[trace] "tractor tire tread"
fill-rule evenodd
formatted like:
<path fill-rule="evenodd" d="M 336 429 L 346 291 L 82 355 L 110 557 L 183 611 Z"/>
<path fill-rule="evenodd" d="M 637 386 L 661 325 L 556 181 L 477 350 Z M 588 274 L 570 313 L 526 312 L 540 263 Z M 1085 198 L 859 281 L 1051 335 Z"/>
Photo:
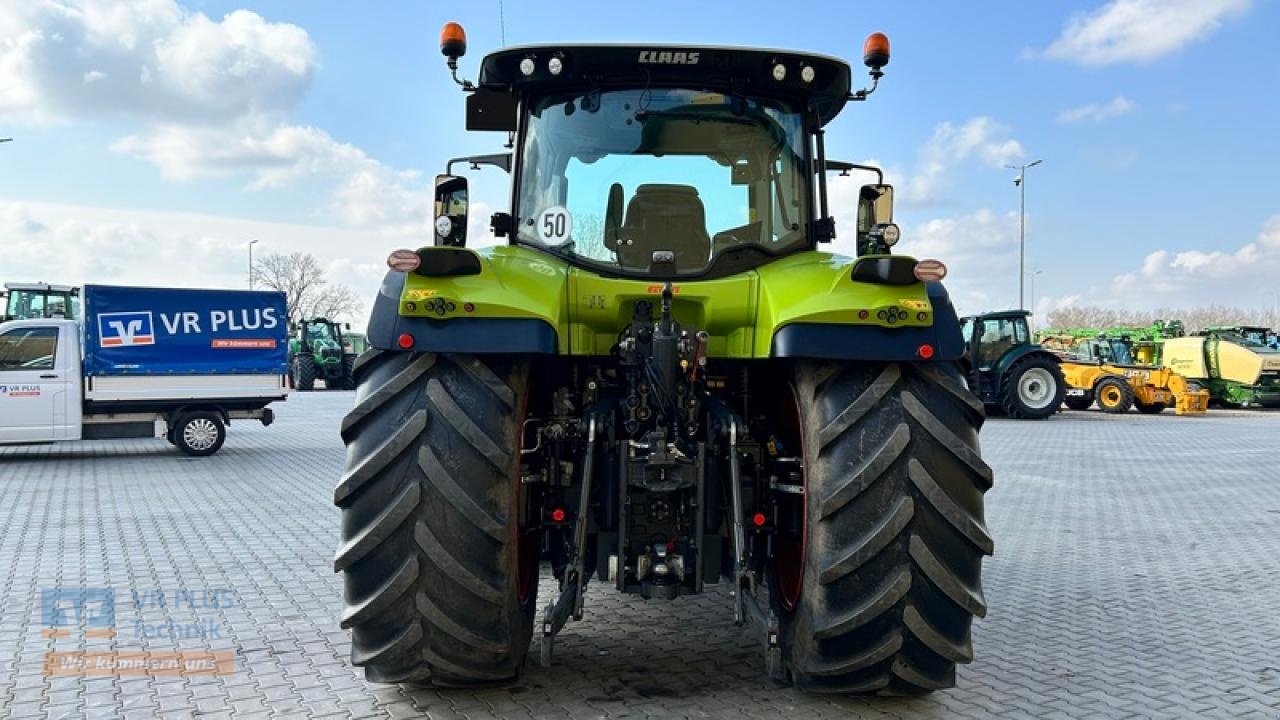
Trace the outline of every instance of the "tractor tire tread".
<path fill-rule="evenodd" d="M 527 384 L 527 364 L 516 358 L 371 350 L 361 355 L 351 367 L 357 386 L 353 407 L 341 424 L 341 435 L 347 446 L 347 465 L 333 496 L 342 513 L 342 542 L 334 557 L 334 567 L 344 575 L 345 593 L 340 625 L 352 631 L 352 659 L 372 682 L 424 682 L 440 686 L 486 685 L 514 680 L 523 665 L 532 632 L 535 592 L 520 596 L 517 549 L 519 506 L 515 499 L 520 425 L 515 399 L 523 397 Z"/>
<path fill-rule="evenodd" d="M 955 664 L 972 661 L 970 623 L 988 612 L 979 577 L 982 558 L 993 553 L 994 544 L 983 519 L 982 496 L 992 485 L 993 473 L 979 453 L 977 435 L 985 416 L 954 367 L 846 363 L 834 370 L 816 362 L 796 367 L 797 398 L 814 397 L 801 408 L 802 426 L 821 428 L 808 446 L 809 551 L 798 601 L 793 612 L 775 603 L 774 612 L 781 616 L 785 660 L 795 684 L 806 691 L 852 694 L 917 695 L 955 684 Z"/>

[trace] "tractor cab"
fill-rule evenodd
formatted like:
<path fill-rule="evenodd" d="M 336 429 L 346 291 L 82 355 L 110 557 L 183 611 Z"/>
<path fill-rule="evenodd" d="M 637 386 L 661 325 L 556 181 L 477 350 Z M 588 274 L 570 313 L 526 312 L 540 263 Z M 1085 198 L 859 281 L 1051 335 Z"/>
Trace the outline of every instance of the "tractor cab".
<path fill-rule="evenodd" d="M 494 234 L 592 271 L 614 277 L 707 279 L 739 273 L 831 240 L 836 232 L 827 205 L 826 172 L 861 169 L 881 175 L 878 169 L 825 159 L 823 128 L 851 100 L 862 100 L 875 88 L 851 92 L 851 70 L 844 61 L 816 54 L 727 47 L 542 45 L 506 48 L 483 58 L 477 84 L 466 81 L 468 129 L 508 131 L 514 153 L 457 158 L 436 182 L 436 245 L 466 245 L 467 179 L 451 174 L 454 163 L 497 166 L 513 173 L 512 207 L 492 217 Z M 860 254 L 887 254 L 900 235 L 892 220 L 893 188 L 880 182 L 861 188 L 858 209 L 857 245 Z M 877 83 L 888 57 L 887 41 L 872 36 L 864 53 Z M 453 67 L 465 44 L 442 45 Z"/>
<path fill-rule="evenodd" d="M 1058 411 L 1066 390 L 1057 357 L 1032 341 L 1028 323 L 1029 311 L 1012 310 L 964 317 L 961 322 L 967 350 L 965 360 L 968 370 L 970 388 L 986 406 L 1002 409 L 1010 418 L 1043 419 Z"/>
<path fill-rule="evenodd" d="M 1134 344 L 1128 337 L 1110 337 L 1100 336 L 1081 341 L 1074 349 L 1074 359 L 1080 362 L 1126 366 L 1130 366 L 1138 364 L 1135 358 Z"/>
<path fill-rule="evenodd" d="M 57 318 L 77 320 L 80 316 L 80 300 L 78 287 L 43 283 L 5 283 L 6 296 L 4 313 L 0 313 L 0 320 L 11 320 Z"/>
<path fill-rule="evenodd" d="M 1244 346 L 1254 348 L 1276 348 L 1276 335 L 1268 328 L 1257 326 L 1209 326 L 1201 333 L 1207 336 L 1220 337 Z"/>

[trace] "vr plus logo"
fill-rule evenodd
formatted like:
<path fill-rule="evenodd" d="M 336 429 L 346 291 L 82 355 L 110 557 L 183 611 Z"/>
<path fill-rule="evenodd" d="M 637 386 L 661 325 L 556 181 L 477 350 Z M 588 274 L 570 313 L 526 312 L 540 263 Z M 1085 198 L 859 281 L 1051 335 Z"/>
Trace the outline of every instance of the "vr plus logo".
<path fill-rule="evenodd" d="M 100 342 L 103 347 L 120 347 L 154 345 L 155 339 L 152 315 L 151 311 L 136 311 L 130 312 L 102 313 L 98 318 Z"/>
<path fill-rule="evenodd" d="M 115 597 L 114 590 L 109 588 L 53 588 L 42 590 L 41 608 L 43 625 L 47 627 L 75 626 L 83 622 L 88 627 L 109 627 L 115 624 Z"/>

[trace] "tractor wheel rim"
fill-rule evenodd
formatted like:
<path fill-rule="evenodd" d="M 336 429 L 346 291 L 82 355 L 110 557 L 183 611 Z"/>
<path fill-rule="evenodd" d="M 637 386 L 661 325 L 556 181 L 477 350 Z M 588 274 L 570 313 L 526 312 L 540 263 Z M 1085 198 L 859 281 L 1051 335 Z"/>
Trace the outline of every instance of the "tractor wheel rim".
<path fill-rule="evenodd" d="M 805 444 L 803 416 L 798 397 L 793 386 L 791 394 L 801 451 L 801 482 L 807 493 L 802 494 L 801 531 L 798 539 L 779 534 L 775 537 L 774 570 L 778 585 L 780 603 L 785 610 L 792 611 L 797 607 L 803 586 L 808 547 L 808 506 L 809 498 L 807 492 L 808 453 Z"/>
<path fill-rule="evenodd" d="M 514 497 L 515 503 L 513 524 L 515 569 L 517 602 L 522 605 L 527 602 L 532 590 L 538 581 L 539 565 L 532 557 L 538 555 L 538 535 L 536 530 L 522 530 L 522 520 L 529 523 L 529 518 L 523 517 L 526 504 L 524 495 L 529 491 L 522 481 L 520 462 L 516 460 L 513 472 L 514 480 Z M 523 456 L 525 424 L 528 404 L 528 394 L 527 389 L 521 399 L 519 422 L 517 429 L 515 458 Z"/>
<path fill-rule="evenodd" d="M 1018 394 L 1024 404 L 1033 409 L 1040 409 L 1049 405 L 1056 391 L 1054 378 L 1048 371 L 1042 368 L 1032 368 L 1025 372 L 1018 381 Z"/>
<path fill-rule="evenodd" d="M 218 432 L 215 424 L 207 418 L 198 418 L 186 424 L 183 430 L 183 438 L 185 443 L 193 449 L 201 451 L 211 448 L 216 441 Z"/>

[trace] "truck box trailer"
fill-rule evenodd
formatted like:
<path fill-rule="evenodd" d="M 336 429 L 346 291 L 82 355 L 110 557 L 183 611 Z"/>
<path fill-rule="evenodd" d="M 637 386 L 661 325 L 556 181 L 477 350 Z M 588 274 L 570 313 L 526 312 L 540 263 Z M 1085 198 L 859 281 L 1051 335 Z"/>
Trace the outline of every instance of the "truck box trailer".
<path fill-rule="evenodd" d="M 83 291 L 83 321 L 53 318 L 0 323 L 0 445 L 163 436 L 188 455 L 202 456 L 214 454 L 224 443 L 227 427 L 233 419 L 253 419 L 269 426 L 274 416 L 269 403 L 286 400 L 287 316 L 283 293 L 269 292 L 124 287 L 87 285 Z"/>

